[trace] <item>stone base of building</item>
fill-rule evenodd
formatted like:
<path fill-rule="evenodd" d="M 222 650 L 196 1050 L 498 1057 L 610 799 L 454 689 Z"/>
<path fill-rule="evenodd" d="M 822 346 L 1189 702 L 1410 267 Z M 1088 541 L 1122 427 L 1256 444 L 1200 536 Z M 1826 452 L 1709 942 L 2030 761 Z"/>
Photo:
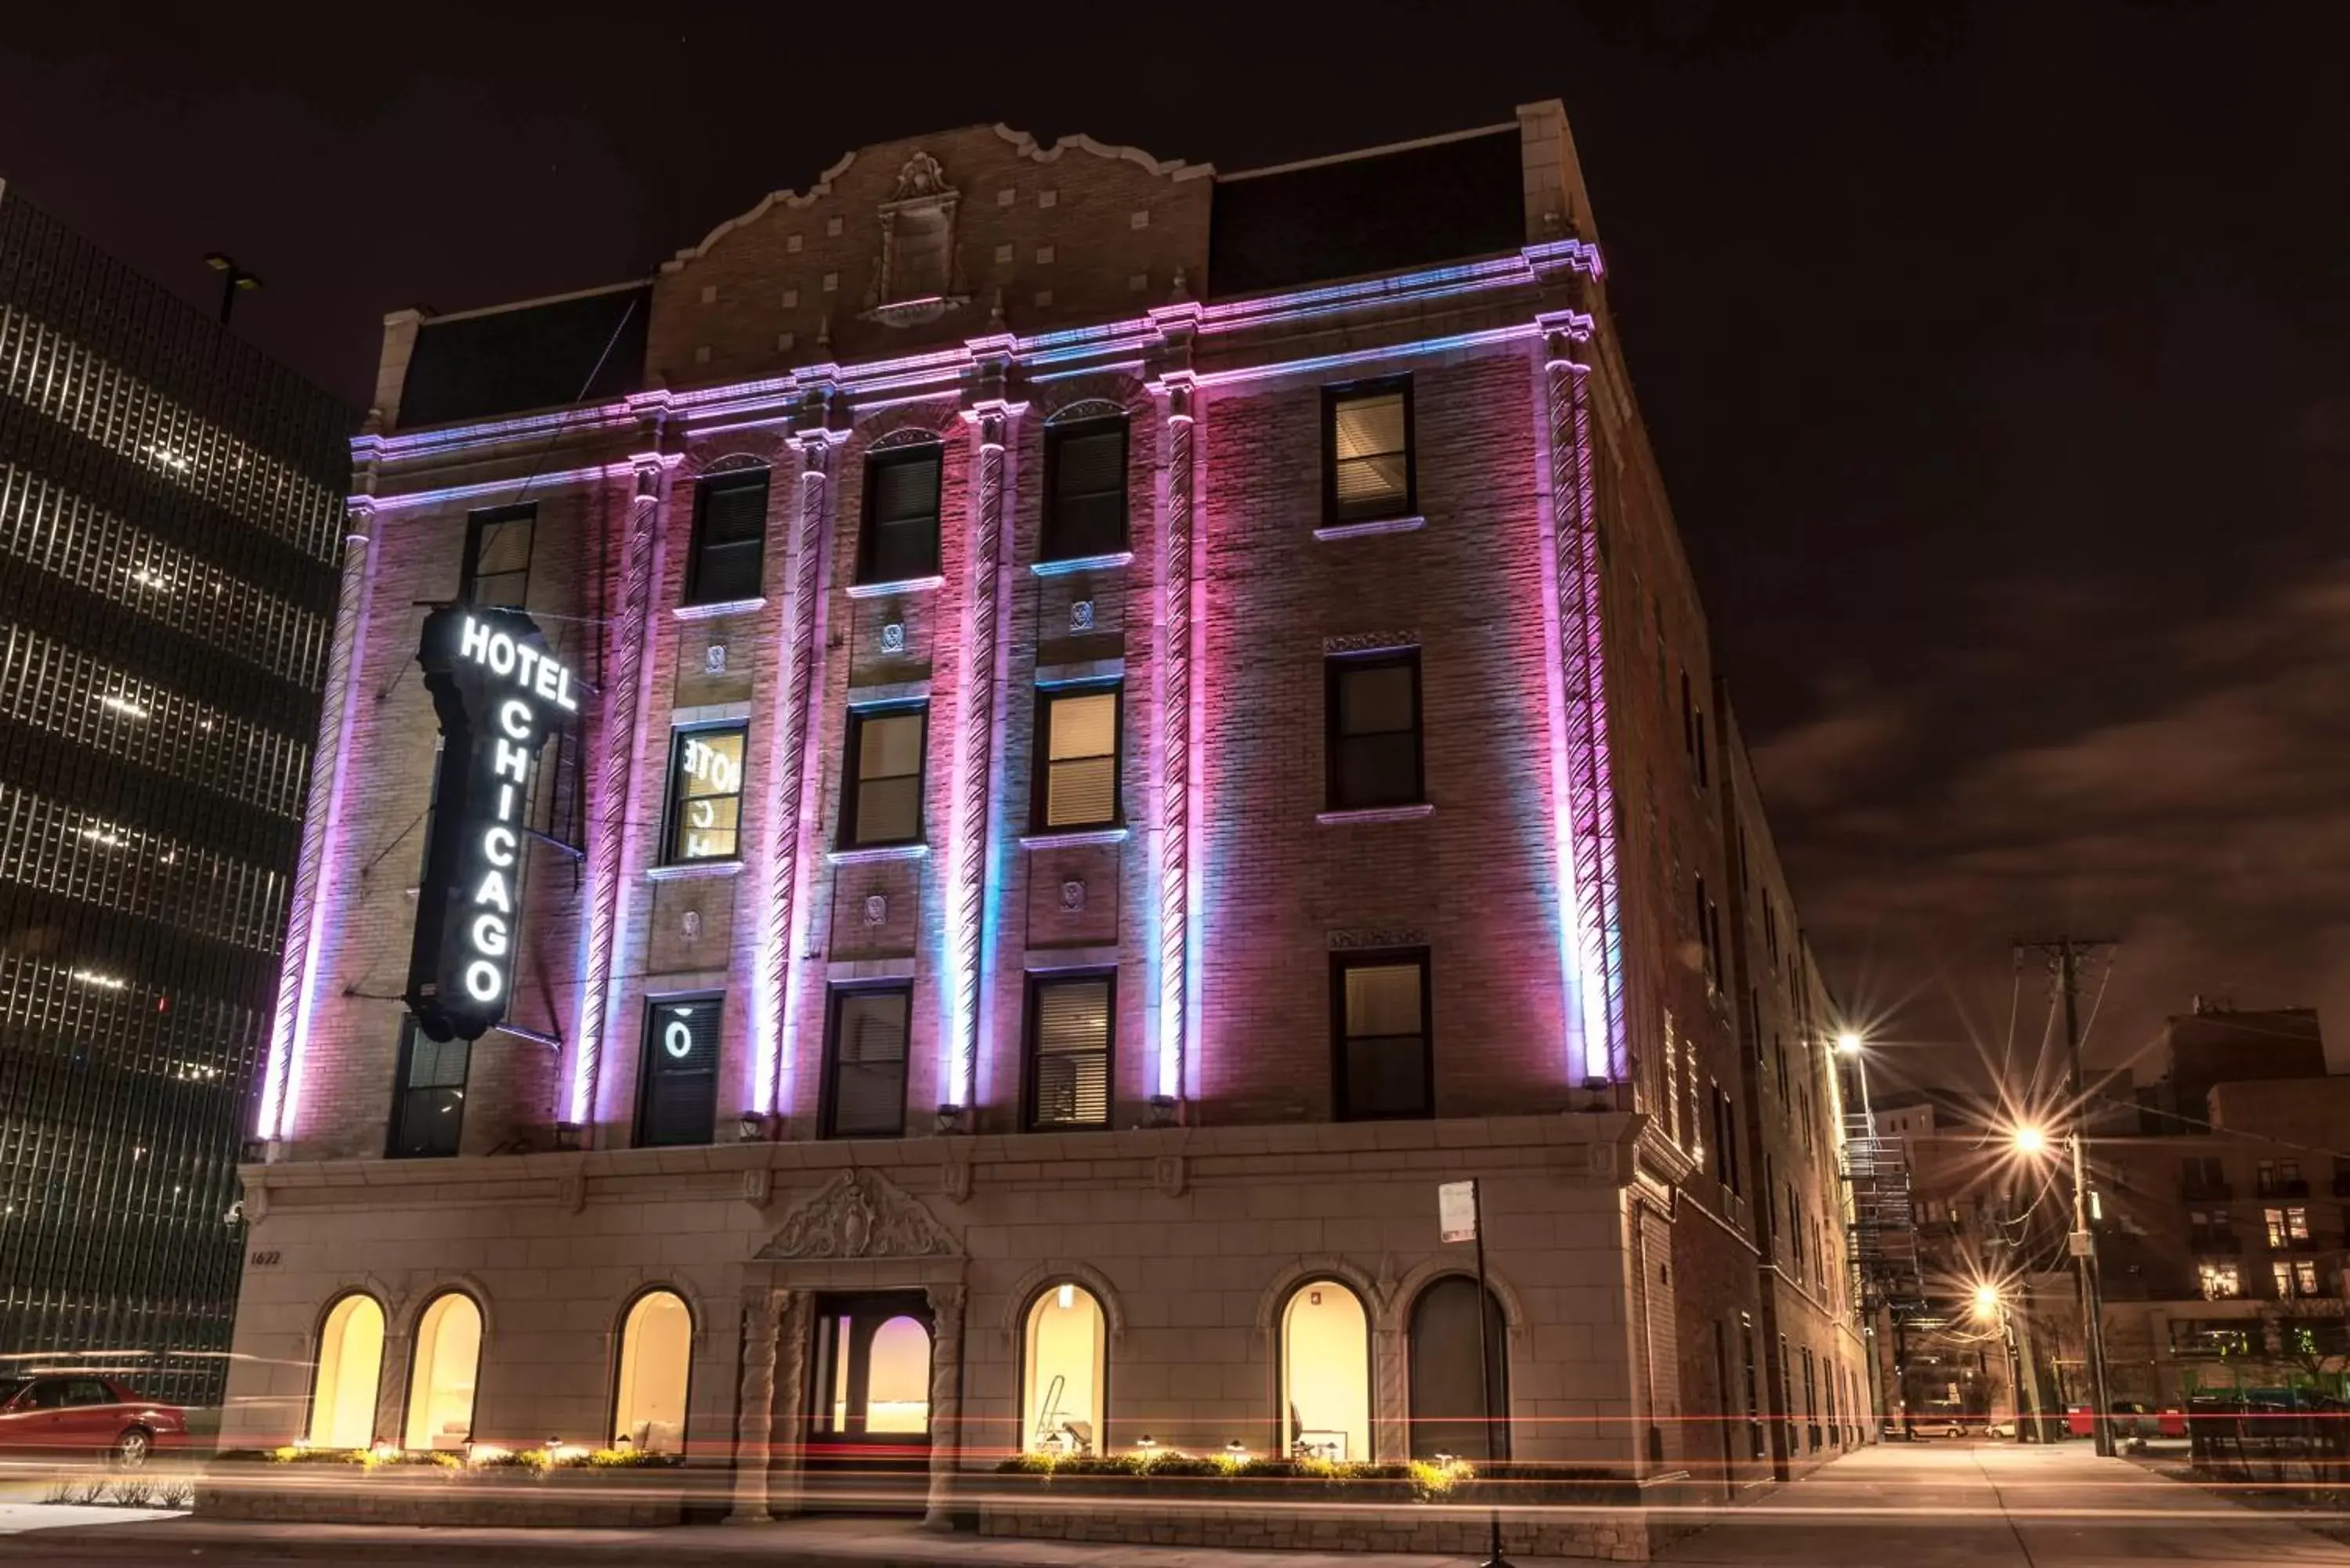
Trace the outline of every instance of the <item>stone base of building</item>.
<path fill-rule="evenodd" d="M 254 1466 L 251 1473 L 212 1473 L 196 1491 L 192 1505 L 198 1517 L 237 1521 L 471 1528 L 581 1529 L 644 1529 L 681 1524 L 698 1491 L 718 1496 L 727 1478 L 698 1488 L 690 1473 L 558 1472 L 533 1480 L 491 1480 L 437 1471 L 355 1473 L 326 1480 L 288 1477 L 286 1466 Z"/>
<path fill-rule="evenodd" d="M 1245 1506 L 1139 1507 L 1079 1512 L 1032 1503 L 981 1503 L 978 1526 L 982 1536 L 1109 1544 L 1161 1545 L 1221 1550 L 1286 1550 L 1441 1554 L 1482 1558 L 1490 1545 L 1490 1516 L 1479 1509 L 1419 1507 L 1284 1509 Z M 1503 1516 L 1502 1542 L 1507 1555 L 1643 1562 L 1673 1537 L 1637 1508 Z"/>

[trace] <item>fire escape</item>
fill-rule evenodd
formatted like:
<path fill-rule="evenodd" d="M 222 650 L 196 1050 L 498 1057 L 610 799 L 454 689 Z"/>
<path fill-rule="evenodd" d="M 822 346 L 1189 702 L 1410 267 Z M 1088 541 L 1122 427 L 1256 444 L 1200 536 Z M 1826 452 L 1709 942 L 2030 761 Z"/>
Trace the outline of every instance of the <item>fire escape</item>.
<path fill-rule="evenodd" d="M 1872 1117 L 1864 1111 L 1846 1115 L 1842 1169 L 1850 1193 L 1851 1231 L 1849 1249 L 1855 1295 L 1868 1318 L 1883 1307 L 1898 1322 L 1927 1313 L 1912 1204 L 1911 1179 L 1902 1139 L 1877 1136 Z"/>

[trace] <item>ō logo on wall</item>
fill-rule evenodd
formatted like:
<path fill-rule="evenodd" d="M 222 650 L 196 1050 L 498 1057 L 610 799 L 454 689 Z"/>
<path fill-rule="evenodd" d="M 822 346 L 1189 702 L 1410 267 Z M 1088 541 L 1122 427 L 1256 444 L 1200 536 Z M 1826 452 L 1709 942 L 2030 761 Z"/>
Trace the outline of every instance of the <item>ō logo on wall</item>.
<path fill-rule="evenodd" d="M 525 828 L 535 763 L 547 736 L 577 722 L 579 692 L 570 669 L 549 654 L 536 625 L 521 611 L 454 606 L 435 611 L 424 622 L 418 659 L 433 699 L 443 741 L 405 1000 L 423 1033 L 434 1040 L 476 1039 L 506 1016 L 518 931 Z"/>

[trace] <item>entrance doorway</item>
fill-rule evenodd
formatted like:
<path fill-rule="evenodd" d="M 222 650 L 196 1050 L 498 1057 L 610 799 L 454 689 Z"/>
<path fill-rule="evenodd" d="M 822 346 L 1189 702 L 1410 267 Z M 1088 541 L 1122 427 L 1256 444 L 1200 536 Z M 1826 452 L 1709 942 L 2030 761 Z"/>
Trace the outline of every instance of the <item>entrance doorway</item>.
<path fill-rule="evenodd" d="M 817 1295 L 808 1364 L 809 1411 L 806 1466 L 811 1473 L 837 1478 L 823 1490 L 845 1503 L 853 1500 L 886 1506 L 920 1501 L 919 1484 L 909 1499 L 907 1481 L 921 1482 L 927 1476 L 931 1441 L 930 1401 L 934 1319 L 924 1292 Z"/>

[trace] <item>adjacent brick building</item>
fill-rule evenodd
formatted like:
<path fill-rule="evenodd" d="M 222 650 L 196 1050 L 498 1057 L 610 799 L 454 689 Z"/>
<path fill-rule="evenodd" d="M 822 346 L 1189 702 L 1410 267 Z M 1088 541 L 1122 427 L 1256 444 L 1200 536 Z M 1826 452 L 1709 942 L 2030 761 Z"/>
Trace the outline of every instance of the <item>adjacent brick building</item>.
<path fill-rule="evenodd" d="M 560 1433 L 663 1446 L 733 1475 L 741 1512 L 791 1507 L 809 1470 L 889 1459 L 927 1467 L 932 1501 L 1019 1449 L 1174 1448 L 1388 1459 L 1442 1452 L 1596 1466 L 1648 1488 L 1716 1493 L 1845 1440 L 1855 1425 L 1822 996 L 1777 870 L 1762 859 L 1792 967 L 1748 953 L 1763 919 L 1732 870 L 1761 818 L 1702 711 L 1716 685 L 1703 619 L 1607 317 L 1601 250 L 1561 108 L 1543 103 L 1485 130 L 1243 175 L 983 126 L 868 148 L 719 228 L 642 284 L 459 317 L 393 316 L 359 476 L 322 753 L 336 770 L 310 863 L 247 1202 L 255 1240 L 227 1441 L 518 1442 Z M 590 695 L 534 773 L 505 1024 L 467 1046 L 406 1023 L 400 998 L 434 811 L 436 714 L 413 663 L 427 605 L 520 606 Z M 1480 1309 L 1469 1247 L 1439 1241 L 1437 1183 L 1481 1181 L 1493 1299 Z M 1762 994 L 1786 1061 L 1762 1109 L 1743 992 Z M 1474 1357 L 1481 1309 L 1497 1334 L 1488 1431 Z M 1801 1247 L 1766 1220 L 1773 1181 L 1794 1192 Z"/>

